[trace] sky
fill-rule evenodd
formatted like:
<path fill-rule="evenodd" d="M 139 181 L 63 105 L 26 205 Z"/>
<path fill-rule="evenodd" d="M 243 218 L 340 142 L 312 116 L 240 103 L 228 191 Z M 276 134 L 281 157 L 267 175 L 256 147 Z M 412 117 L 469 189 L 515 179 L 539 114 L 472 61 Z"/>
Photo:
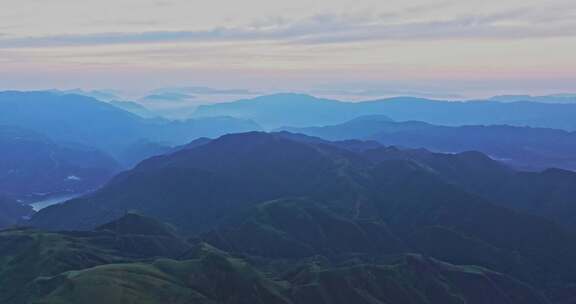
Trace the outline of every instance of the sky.
<path fill-rule="evenodd" d="M 417 95 L 442 98 L 468 98 L 504 94 L 542 94 L 576 92 L 576 1 L 570 0 L 292 0 L 245 0 L 241 1 L 219 0 L 97 0 L 0 0 L 0 89 L 113 89 L 139 94 L 165 87 L 206 87 L 222 89 L 249 90 L 254 92 L 295 91 L 327 95 L 351 96 L 368 99 L 385 95 Z"/>

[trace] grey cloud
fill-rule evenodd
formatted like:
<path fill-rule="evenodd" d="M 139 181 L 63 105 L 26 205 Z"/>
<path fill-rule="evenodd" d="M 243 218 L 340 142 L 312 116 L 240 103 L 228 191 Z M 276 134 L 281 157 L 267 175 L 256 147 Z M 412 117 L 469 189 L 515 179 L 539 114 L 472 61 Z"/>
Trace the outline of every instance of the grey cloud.
<path fill-rule="evenodd" d="M 474 15 L 442 20 L 414 21 L 391 21 L 382 16 L 376 17 L 369 15 L 337 15 L 323 14 L 296 21 L 291 21 L 280 18 L 254 24 L 250 26 L 233 28 L 226 27 L 192 31 L 155 31 L 136 33 L 117 33 L 75 34 L 51 36 L 18 38 L 0 37 L 0 48 L 18 48 L 95 45 L 137 44 L 180 42 L 219 42 L 242 41 L 272 41 L 286 43 L 343 43 L 360 41 L 407 40 L 449 39 L 518 39 L 544 37 L 576 36 L 576 21 L 566 17 L 572 14 L 571 10 L 554 10 L 557 22 L 536 22 L 543 17 L 531 9 L 520 9 L 489 15 Z M 501 21 L 513 21 L 505 24 Z"/>

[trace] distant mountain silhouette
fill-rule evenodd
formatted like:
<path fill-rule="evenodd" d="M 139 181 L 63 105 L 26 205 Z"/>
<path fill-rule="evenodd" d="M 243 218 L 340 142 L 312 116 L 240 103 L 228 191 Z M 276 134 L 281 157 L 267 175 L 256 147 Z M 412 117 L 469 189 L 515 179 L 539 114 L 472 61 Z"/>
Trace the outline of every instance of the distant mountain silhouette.
<path fill-rule="evenodd" d="M 566 103 L 576 103 L 576 94 L 556 94 L 552 95 L 537 96 L 527 95 L 503 95 L 491 97 L 490 100 L 494 101 L 509 102 L 520 102 L 524 101 L 524 102 L 528 101 L 532 102 L 549 103 L 565 104 Z"/>
<path fill-rule="evenodd" d="M 198 107 L 193 117 L 229 116 L 252 120 L 267 128 L 277 128 L 283 126 L 312 126 L 338 123 L 350 119 L 357 117 L 359 114 L 354 105 L 350 103 L 346 103 L 334 100 L 324 99 L 302 94 L 276 94 L 264 96 L 232 102 L 220 103 L 209 105 L 202 105 Z"/>
<path fill-rule="evenodd" d="M 116 157 L 121 154 L 134 143 L 143 139 L 174 145 L 184 144 L 198 137 L 215 137 L 228 133 L 258 130 L 259 126 L 252 122 L 228 117 L 218 117 L 194 120 L 178 121 L 173 121 L 158 119 L 146 119 L 121 109 L 108 103 L 99 101 L 90 97 L 78 95 L 64 95 L 46 92 L 26 92 L 8 91 L 0 93 L 0 124 L 17 126 L 42 133 L 59 142 L 73 142 L 95 147 L 111 154 Z"/>
<path fill-rule="evenodd" d="M 296 128 L 284 128 L 284 130 L 320 137 L 329 140 L 342 140 L 349 139 L 372 140 L 377 141 L 385 145 L 392 145 L 410 148 L 424 148 L 439 152 L 461 152 L 475 150 L 480 151 L 520 169 L 533 170 L 541 170 L 552 167 L 576 170 L 576 132 L 571 132 L 560 130 L 539 128 L 501 126 L 471 126 L 453 127 L 439 126 L 417 121 L 399 122 L 392 121 L 386 116 L 363 116 L 341 124 L 322 127 Z"/>
<path fill-rule="evenodd" d="M 360 116 L 379 114 L 385 115 L 396 121 L 404 121 L 415 120 L 441 125 L 455 126 L 468 125 L 502 125 L 525 126 L 564 129 L 572 131 L 576 130 L 576 123 L 573 118 L 576 114 L 576 104 L 549 104 L 537 102 L 507 102 L 485 101 L 451 102 L 409 97 L 400 97 L 355 103 L 316 98 L 312 96 L 299 94 L 276 94 L 232 102 L 200 106 L 195 113 L 194 117 L 230 116 L 252 120 L 269 129 L 289 126 L 294 127 L 321 126 L 341 123 Z"/>
<path fill-rule="evenodd" d="M 79 95 L 94 98 L 100 100 L 107 101 L 111 101 L 121 99 L 118 95 L 120 93 L 113 90 L 85 90 L 81 89 L 61 90 L 54 89 L 45 91 L 47 92 L 60 95 Z"/>
<path fill-rule="evenodd" d="M 143 118 L 156 118 L 160 116 L 144 106 L 138 103 L 129 101 L 110 101 L 109 103 L 112 105 L 129 112 L 139 116 Z"/>

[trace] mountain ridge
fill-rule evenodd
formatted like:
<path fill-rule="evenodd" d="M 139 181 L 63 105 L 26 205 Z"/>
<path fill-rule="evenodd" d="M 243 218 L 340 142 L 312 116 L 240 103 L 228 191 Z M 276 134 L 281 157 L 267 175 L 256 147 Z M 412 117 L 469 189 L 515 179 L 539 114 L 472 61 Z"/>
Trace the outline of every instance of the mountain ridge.
<path fill-rule="evenodd" d="M 402 97 L 356 102 L 345 102 L 337 100 L 317 98 L 311 95 L 299 94 L 263 95 L 255 98 L 220 104 L 205 105 L 198 107 L 193 117 L 203 117 L 227 115 L 254 120 L 268 130 L 288 126 L 294 127 L 317 126 L 342 123 L 359 116 L 375 114 L 387 115 L 392 119 L 399 121 L 414 120 L 448 126 L 505 124 L 519 126 L 545 127 L 575 131 L 576 127 L 571 118 L 576 112 L 576 104 L 550 104 L 534 102 L 514 102 L 510 103 L 493 101 L 447 101 L 410 97 Z M 286 113 L 298 113 L 291 116 Z"/>
<path fill-rule="evenodd" d="M 281 128 L 285 130 L 323 138 L 329 140 L 344 140 L 348 139 L 367 140 L 373 140 L 388 146 L 392 145 L 408 148 L 425 148 L 437 152 L 452 153 L 473 150 L 480 151 L 520 169 L 537 171 L 552 167 L 557 167 L 572 170 L 576 169 L 576 160 L 573 156 L 576 152 L 576 133 L 557 129 L 525 127 L 517 127 L 501 125 L 480 126 L 482 125 L 456 127 L 435 125 L 417 121 L 390 121 L 387 116 L 380 117 L 372 115 L 366 117 L 362 116 L 340 124 L 321 127 L 295 128 Z"/>

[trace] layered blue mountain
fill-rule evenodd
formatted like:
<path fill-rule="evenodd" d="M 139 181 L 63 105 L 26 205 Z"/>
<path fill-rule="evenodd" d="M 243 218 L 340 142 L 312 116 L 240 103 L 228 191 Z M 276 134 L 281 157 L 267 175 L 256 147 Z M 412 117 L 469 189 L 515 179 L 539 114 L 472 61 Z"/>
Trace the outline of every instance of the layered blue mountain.
<path fill-rule="evenodd" d="M 198 107 L 193 117 L 198 117 L 229 116 L 253 120 L 264 127 L 269 128 L 275 128 L 283 126 L 310 126 L 332 124 L 337 123 L 354 118 L 360 115 L 354 104 L 341 102 L 334 100 L 324 99 L 302 94 L 275 94 L 231 102 L 220 103 L 209 105 L 202 105 Z"/>
<path fill-rule="evenodd" d="M 320 137 L 329 140 L 342 140 L 349 139 L 372 140 L 388 146 L 397 146 L 409 148 L 423 148 L 437 152 L 454 153 L 469 151 L 480 151 L 489 155 L 494 158 L 520 169 L 531 170 L 542 170 L 553 167 L 570 170 L 576 170 L 576 132 L 544 128 L 516 127 L 502 125 L 449 127 L 434 125 L 418 121 L 398 122 L 393 121 L 386 116 L 373 115 L 360 117 L 341 124 L 322 127 L 296 128 L 282 128 L 288 131 Z"/>
<path fill-rule="evenodd" d="M 238 256 L 248 257 L 268 271 L 282 270 L 285 279 L 293 278 L 305 285 L 318 283 L 317 272 L 305 274 L 299 270 L 282 268 L 292 261 L 315 261 L 320 256 L 329 263 L 344 263 L 351 268 L 337 270 L 330 281 L 356 274 L 362 278 L 375 270 L 365 271 L 350 265 L 378 264 L 395 256 L 416 253 L 458 265 L 476 265 L 496 271 L 534 288 L 556 303 L 568 303 L 576 298 L 576 291 L 572 287 L 576 281 L 576 237 L 568 219 L 576 214 L 573 205 L 576 174 L 566 171 L 547 171 L 535 174 L 518 172 L 477 152 L 441 154 L 420 150 L 401 150 L 359 141 L 330 142 L 321 139 L 286 133 L 252 133 L 226 135 L 214 140 L 203 140 L 178 151 L 146 160 L 133 169 L 121 174 L 102 189 L 85 197 L 47 208 L 34 215 L 31 224 L 41 228 L 55 230 L 90 230 L 134 212 L 157 218 L 174 226 L 179 232 Z M 534 295 L 519 297 L 507 293 L 509 303 L 548 302 Z M 520 203 L 524 198 L 508 200 L 515 192 L 526 189 L 532 200 L 529 208 Z M 417 259 L 422 275 L 436 273 L 426 259 Z M 480 299 L 477 303 L 507 303 L 499 299 L 491 301 L 478 295 L 465 298 Z M 492 282 L 501 289 L 511 284 Z M 541 216 L 538 210 L 556 210 Z M 489 190 L 499 184 L 504 185 L 497 191 Z M 321 298 L 317 290 L 308 290 Z M 561 185 L 554 191 L 550 191 L 554 185 Z"/>
<path fill-rule="evenodd" d="M 113 90 L 85 90 L 76 88 L 78 89 L 62 90 L 54 89 L 45 91 L 47 92 L 60 95 L 80 95 L 94 98 L 100 100 L 106 101 L 110 101 L 119 100 L 120 98 L 117 91 Z"/>
<path fill-rule="evenodd" d="M 156 113 L 155 113 L 146 107 L 142 105 L 135 102 L 129 101 L 109 101 L 110 104 L 128 112 L 129 112 L 144 118 L 156 118 L 160 116 Z"/>
<path fill-rule="evenodd" d="M 216 137 L 227 133 L 259 130 L 258 126 L 254 122 L 228 117 L 216 117 L 201 119 L 181 121 L 173 121 L 158 119 L 146 119 L 121 109 L 108 103 L 99 101 L 90 97 L 78 95 L 64 95 L 47 92 L 23 92 L 9 91 L 0 93 L 0 124 L 17 126 L 44 134 L 58 142 L 72 142 L 95 147 L 116 157 L 121 154 L 130 146 L 143 139 L 171 146 L 184 144 L 198 137 Z"/>
<path fill-rule="evenodd" d="M 16 127 L 0 126 L 0 196 L 5 195 L 19 200 L 28 201 L 48 196 L 62 194 L 81 193 L 95 189 L 99 187 L 120 171 L 122 167 L 110 156 L 96 149 L 78 144 L 71 144 L 57 143 L 41 134 Z"/>
<path fill-rule="evenodd" d="M 540 96 L 526 95 L 503 95 L 491 97 L 490 100 L 494 101 L 509 102 L 527 102 L 554 103 L 558 104 L 559 103 L 576 103 L 576 94 L 570 94 L 557 94 Z"/>
<path fill-rule="evenodd" d="M 385 115 L 396 121 L 421 121 L 441 125 L 455 126 L 470 125 L 502 125 L 525 126 L 562 129 L 572 131 L 576 130 L 576 123 L 573 118 L 576 117 L 576 104 L 572 103 L 560 104 L 552 104 L 528 101 L 524 102 L 475 101 L 461 102 L 453 102 L 407 97 L 402 97 L 353 103 L 326 99 L 316 98 L 312 96 L 299 94 L 277 94 L 232 102 L 201 106 L 195 112 L 194 117 L 229 116 L 252 120 L 269 129 L 288 126 L 295 127 L 318 126 L 338 124 L 360 116 L 379 114 Z"/>

